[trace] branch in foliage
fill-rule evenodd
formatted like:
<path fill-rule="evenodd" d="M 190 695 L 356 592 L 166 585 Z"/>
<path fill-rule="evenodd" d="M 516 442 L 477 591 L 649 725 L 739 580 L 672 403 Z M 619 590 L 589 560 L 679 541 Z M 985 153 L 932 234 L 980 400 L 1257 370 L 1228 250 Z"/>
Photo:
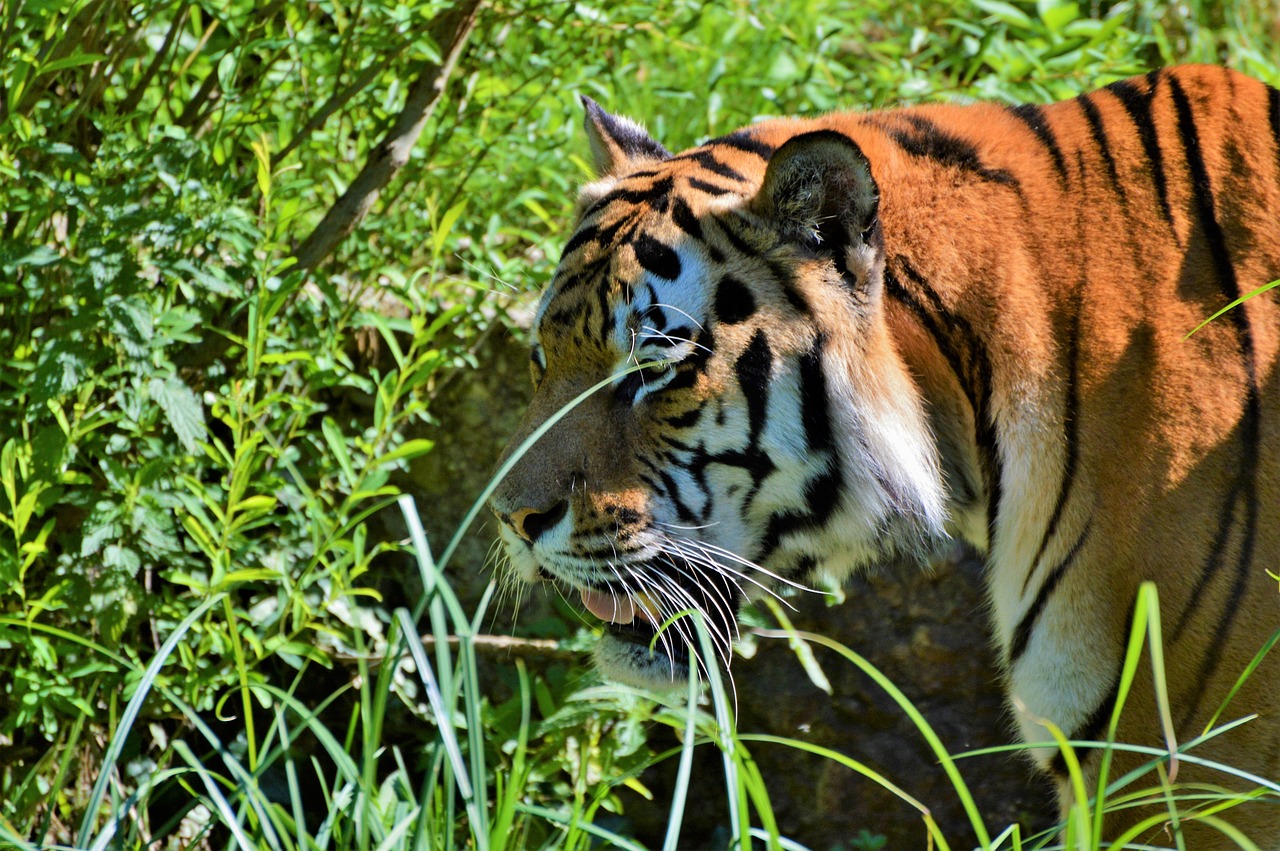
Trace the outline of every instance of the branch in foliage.
<path fill-rule="evenodd" d="M 528 639 L 511 636 L 480 634 L 471 636 L 470 642 L 476 651 L 489 655 L 513 656 L 548 663 L 579 660 L 583 655 L 580 651 L 569 649 L 552 639 Z M 385 661 L 385 657 L 357 656 L 353 654 L 337 654 L 336 659 L 351 661 L 361 658 L 376 665 Z M 437 642 L 433 635 L 421 636 L 422 645 L 429 650 L 435 647 Z M 457 635 L 450 635 L 447 639 L 449 646 L 456 650 L 460 644 Z"/>
<path fill-rule="evenodd" d="M 273 169 L 316 130 L 320 128 L 330 117 L 378 77 L 400 54 L 407 45 L 406 41 L 367 66 L 349 86 L 333 95 L 312 115 L 283 148 L 272 156 L 271 162 Z"/>
<path fill-rule="evenodd" d="M 373 150 L 360 173 L 295 252 L 298 269 L 309 270 L 315 268 L 341 240 L 353 232 L 377 200 L 382 190 L 408 161 L 410 153 L 439 100 L 475 21 L 479 0 L 463 0 L 434 18 L 428 32 L 442 51 L 440 61 L 417 63 L 404 107 L 385 136 Z"/>
<path fill-rule="evenodd" d="M 129 92 L 117 110 L 117 114 L 128 115 L 136 109 L 152 80 L 167 58 L 169 51 L 181 29 L 190 7 L 184 2 L 179 8 L 161 45 L 141 77 Z"/>
<path fill-rule="evenodd" d="M 528 659 L 540 659 L 548 662 L 580 660 L 582 652 L 563 647 L 558 641 L 547 639 L 528 639 L 511 636 L 481 634 L 471 636 L 471 642 L 477 651 L 494 655 L 516 656 Z M 429 650 L 437 644 L 434 636 L 422 636 L 423 646 Z M 451 634 L 448 638 L 449 646 L 456 649 L 459 644 L 459 639 Z"/>

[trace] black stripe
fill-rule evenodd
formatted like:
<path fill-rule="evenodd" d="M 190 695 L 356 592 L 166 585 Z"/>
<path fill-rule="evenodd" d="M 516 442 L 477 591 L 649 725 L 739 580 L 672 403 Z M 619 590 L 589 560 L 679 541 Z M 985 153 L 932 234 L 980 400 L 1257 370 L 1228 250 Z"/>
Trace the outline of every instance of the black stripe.
<path fill-rule="evenodd" d="M 704 238 L 701 226 L 697 218 L 683 198 L 676 196 L 673 200 L 671 208 L 671 216 L 673 221 L 678 227 L 692 238 L 700 241 Z"/>
<path fill-rule="evenodd" d="M 811 309 L 801 293 L 796 289 L 791 271 L 780 264 L 763 259 L 779 288 L 791 306 L 798 312 L 806 316 L 811 315 Z M 758 249 L 750 244 L 734 231 L 726 219 L 720 218 L 715 220 L 720 227 L 720 231 L 731 244 L 742 254 L 748 257 L 757 258 L 759 253 Z"/>
<path fill-rule="evenodd" d="M 929 311 L 922 305 L 913 309 L 919 316 L 930 311 L 939 318 L 941 326 L 934 324 L 927 328 L 945 354 L 943 340 L 948 340 L 954 355 L 953 367 L 972 408 L 975 422 L 975 442 L 977 446 L 988 498 L 988 550 L 994 549 L 997 523 L 1001 507 L 1003 474 L 991 400 L 993 383 L 990 359 L 980 338 L 966 319 L 947 310 L 927 280 L 904 257 L 895 256 L 888 265 L 898 267 L 930 303 Z M 908 292 L 899 285 L 897 289 L 900 299 Z M 967 363 L 961 360 L 959 353 L 967 354 Z"/>
<path fill-rule="evenodd" d="M 1015 628 L 1007 652 L 1007 661 L 1010 666 L 1015 665 L 1025 652 L 1039 618 L 1057 586 L 1073 564 L 1091 529 L 1092 519 L 1090 517 L 1080 535 L 1061 561 L 1048 576 L 1038 592 L 1034 601 Z"/>
<path fill-rule="evenodd" d="M 634 230 L 638 216 L 632 213 L 618 217 L 613 223 L 597 229 L 596 240 L 601 246 L 608 247 L 619 241 L 619 236 L 624 230 L 629 234 Z"/>
<path fill-rule="evenodd" d="M 714 309 L 717 321 L 723 324 L 737 324 L 749 319 L 756 310 L 756 302 L 751 290 L 733 275 L 726 275 L 721 278 L 716 288 Z"/>
<path fill-rule="evenodd" d="M 755 257 L 758 253 L 757 249 L 748 243 L 738 234 L 728 224 L 724 219 L 717 219 L 721 232 L 730 243 L 736 249 L 742 254 L 749 257 Z"/>
<path fill-rule="evenodd" d="M 640 205 L 653 203 L 670 192 L 674 184 L 672 177 L 665 177 L 644 188 L 633 188 L 619 187 L 607 193 L 593 203 L 584 213 L 584 218 L 589 217 L 605 207 L 615 202 L 625 202 Z"/>
<path fill-rule="evenodd" d="M 686 505 L 681 497 L 679 485 L 665 467 L 659 467 L 657 471 L 668 497 L 676 509 L 677 518 L 682 522 L 693 523 L 700 522 L 701 518 L 697 515 Z"/>
<path fill-rule="evenodd" d="M 1035 104 L 1023 104 L 1016 106 L 1010 107 L 1010 112 L 1024 122 L 1035 134 L 1046 148 L 1052 159 L 1061 180 L 1064 184 L 1067 177 L 1066 164 L 1061 150 L 1045 116 L 1043 108 Z"/>
<path fill-rule="evenodd" d="M 708 147 L 724 146 L 755 155 L 767 160 L 774 152 L 774 148 L 770 145 L 757 139 L 749 132 L 742 130 L 711 140 L 707 143 Z"/>
<path fill-rule="evenodd" d="M 739 182 L 746 182 L 746 178 L 739 172 L 716 158 L 713 151 L 704 149 L 675 156 L 674 160 L 687 160 L 695 162 L 704 169 L 722 177 Z"/>
<path fill-rule="evenodd" d="M 1157 71 L 1147 75 L 1148 88 L 1146 92 L 1140 91 L 1136 85 L 1129 81 L 1120 81 L 1107 86 L 1107 90 L 1117 97 L 1135 123 L 1149 163 L 1153 183 L 1157 193 L 1162 216 L 1172 228 L 1173 223 L 1162 154 L 1151 109 L 1161 73 Z"/>
<path fill-rule="evenodd" d="M 843 488 L 843 481 L 838 462 L 833 460 L 830 465 L 806 484 L 805 497 L 806 511 L 791 510 L 771 514 L 759 550 L 753 560 L 759 563 L 765 563 L 778 547 L 785 536 L 809 530 L 826 523 L 839 505 L 839 498 Z"/>
<path fill-rule="evenodd" d="M 595 240 L 598 234 L 598 228 L 594 225 L 589 225 L 579 229 L 565 245 L 561 255 L 561 261 L 578 248 L 584 244 Z"/>
<path fill-rule="evenodd" d="M 673 249 L 647 234 L 642 232 L 636 236 L 633 246 L 637 260 L 644 269 L 657 276 L 669 280 L 676 280 L 681 274 L 681 265 L 678 255 Z"/>
<path fill-rule="evenodd" d="M 920 116 L 908 113 L 900 116 L 914 128 L 914 134 L 898 127 L 885 127 L 885 131 L 907 154 L 927 159 L 973 174 L 984 180 L 1017 188 L 1018 184 L 1013 175 L 1006 170 L 989 168 L 982 162 L 976 147 L 971 143 L 944 131 L 932 122 Z"/>
<path fill-rule="evenodd" d="M 695 407 L 681 414 L 668 417 L 663 421 L 668 425 L 677 429 L 686 429 L 692 427 L 701 419 L 702 407 Z"/>
<path fill-rule="evenodd" d="M 937 318 L 926 310 L 923 304 L 904 288 L 891 268 L 885 268 L 885 293 L 911 310 L 925 327 L 926 333 L 933 339 L 949 365 L 958 383 L 968 399 L 971 407 L 976 409 L 976 400 L 970 387 L 964 363 L 951 338 Z"/>
<path fill-rule="evenodd" d="M 573 273 L 560 275 L 553 281 L 552 288 L 558 298 L 586 284 L 594 282 L 608 265 L 609 258 L 605 256 L 596 259 L 575 270 Z"/>
<path fill-rule="evenodd" d="M 1193 701 L 1188 702 L 1182 721 L 1183 726 L 1190 720 L 1203 697 L 1209 676 L 1217 666 L 1228 633 L 1240 608 L 1239 603 L 1245 592 L 1257 534 L 1258 513 L 1257 474 L 1261 414 L 1258 390 L 1255 346 L 1246 306 L 1242 305 L 1227 313 L 1236 328 L 1247 377 L 1243 414 L 1239 427 L 1241 447 L 1237 477 L 1221 518 L 1220 538 L 1234 517 L 1236 503 L 1243 510 L 1241 538 L 1232 585 L 1214 633 L 1216 639 L 1207 650 L 1194 681 L 1199 685 Z M 1189 101 L 1176 79 L 1170 79 L 1171 91 L 1178 118 L 1178 125 L 1194 190 L 1194 201 L 1199 223 L 1208 245 L 1224 301 L 1233 300 L 1241 295 L 1222 227 L 1217 219 L 1214 195 Z M 1182 627 L 1206 596 L 1201 592 L 1222 562 L 1211 555 L 1197 582 L 1186 611 L 1182 613 L 1179 623 Z"/>
<path fill-rule="evenodd" d="M 1100 113 L 1090 94 L 1080 96 L 1077 100 L 1080 104 L 1090 128 L 1091 137 L 1098 148 L 1110 179 L 1113 190 L 1120 198 L 1123 204 L 1127 199 L 1124 186 L 1119 177 L 1115 160 L 1111 151 L 1109 142 Z"/>
<path fill-rule="evenodd" d="M 1170 634 L 1172 642 L 1178 641 L 1201 603 L 1205 587 L 1221 568 L 1226 554 L 1227 545 L 1241 493 L 1243 482 L 1238 475 L 1231 485 L 1220 509 L 1217 530 L 1204 563 L 1191 589 L 1187 605 L 1179 615 Z"/>
<path fill-rule="evenodd" d="M 738 383 L 747 403 L 750 446 L 755 447 L 765 424 L 769 391 L 768 387 L 772 372 L 773 356 L 767 337 L 762 330 L 757 330 L 746 349 L 735 361 L 735 373 Z"/>
<path fill-rule="evenodd" d="M 807 524 L 810 528 L 824 524 L 828 521 L 839 504 L 843 482 L 838 463 L 831 463 L 826 469 L 808 482 L 805 492 L 805 504 L 808 509 L 809 515 Z"/>
<path fill-rule="evenodd" d="M 691 176 L 688 180 L 688 185 L 692 188 L 714 196 L 720 196 L 732 193 L 734 190 L 709 183 L 698 178 Z"/>
<path fill-rule="evenodd" d="M 1022 589 L 1025 594 L 1038 565 L 1050 541 L 1054 536 L 1074 481 L 1078 457 L 1078 428 L 1077 424 L 1079 343 L 1082 308 L 1080 299 L 1076 297 L 1074 315 L 1067 342 L 1067 387 L 1064 395 L 1063 428 L 1065 443 L 1062 477 L 1053 510 L 1047 523 L 1038 550 L 1029 565 Z"/>
<path fill-rule="evenodd" d="M 800 383 L 801 409 L 808 450 L 812 453 L 826 450 L 832 447 L 832 429 L 827 388 L 823 362 L 823 354 L 826 342 L 824 334 L 819 334 L 810 348 L 800 357 Z"/>
<path fill-rule="evenodd" d="M 731 450 L 713 454 L 704 454 L 692 460 L 690 470 L 700 474 L 704 468 L 713 464 L 734 467 L 748 472 L 753 482 L 751 493 L 754 494 L 758 490 L 764 479 L 777 469 L 768 455 L 751 446 L 747 451 Z"/>
<path fill-rule="evenodd" d="M 1277 167 L 1280 168 L 1280 90 L 1267 85 L 1270 124 L 1276 149 L 1277 161 Z"/>

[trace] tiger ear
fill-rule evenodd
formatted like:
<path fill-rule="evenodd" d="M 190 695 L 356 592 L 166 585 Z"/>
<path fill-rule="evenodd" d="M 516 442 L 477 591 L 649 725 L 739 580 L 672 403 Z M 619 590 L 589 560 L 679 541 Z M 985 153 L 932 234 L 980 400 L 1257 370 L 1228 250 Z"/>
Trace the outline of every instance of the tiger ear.
<path fill-rule="evenodd" d="M 761 189 L 751 203 L 752 210 L 776 227 L 785 238 L 815 250 L 829 251 L 842 263 L 845 250 L 879 243 L 877 223 L 879 192 L 871 173 L 870 164 L 860 147 L 847 136 L 830 129 L 802 134 L 790 139 L 770 157 Z"/>
<path fill-rule="evenodd" d="M 638 168 L 645 163 L 667 159 L 672 156 L 662 145 L 650 137 L 640 125 L 629 119 L 609 114 L 590 98 L 584 95 L 580 97 L 586 111 L 584 123 L 594 158 L 597 175 L 602 178 L 619 177 Z"/>

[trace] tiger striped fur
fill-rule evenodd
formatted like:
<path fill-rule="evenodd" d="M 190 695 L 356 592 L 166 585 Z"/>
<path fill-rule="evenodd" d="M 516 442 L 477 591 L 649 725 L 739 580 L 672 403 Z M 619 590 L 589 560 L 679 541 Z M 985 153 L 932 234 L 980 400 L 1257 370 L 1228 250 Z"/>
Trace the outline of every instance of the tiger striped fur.
<path fill-rule="evenodd" d="M 674 156 L 636 125 L 587 102 L 586 124 L 601 177 L 582 191 L 580 221 L 535 317 L 534 398 L 509 452 L 591 386 L 638 365 L 564 414 L 503 479 L 491 500 L 514 571 L 526 580 L 553 579 L 580 591 L 587 607 L 608 621 L 596 659 L 610 677 L 655 686 L 682 680 L 690 659 L 679 620 L 654 642 L 654 625 L 687 608 L 703 611 L 726 665 L 737 605 L 745 598 L 907 555 L 929 558 L 962 539 L 985 553 L 992 625 L 1017 723 L 1026 741 L 1046 741 L 1045 718 L 1077 740 L 1103 736 L 1115 702 L 1135 594 L 1144 579 L 1158 583 L 1168 681 L 1180 740 L 1196 737 L 1262 644 L 1279 626 L 1280 517 L 1280 312 L 1270 294 L 1251 299 L 1185 340 L 1203 317 L 1280 274 L 1280 91 L 1220 67 L 1188 66 L 1153 72 L 1052 106 L 938 105 L 760 123 Z M 1227 717 L 1261 716 L 1196 752 L 1266 778 L 1280 778 L 1280 654 L 1271 655 L 1232 701 Z M 1119 739 L 1158 745 L 1157 707 L 1145 673 L 1127 700 Z M 1224 814 L 1265 848 L 1280 849 L 1280 807 L 1257 804 Z M 1215 830 L 1185 823 L 1190 848 L 1236 847 Z M 1035 757 L 1070 799 L 1061 758 L 1044 748 Z M 1184 765 L 1179 780 L 1229 785 L 1230 778 Z M 1140 808 L 1108 818 L 1111 833 L 1153 811 Z"/>

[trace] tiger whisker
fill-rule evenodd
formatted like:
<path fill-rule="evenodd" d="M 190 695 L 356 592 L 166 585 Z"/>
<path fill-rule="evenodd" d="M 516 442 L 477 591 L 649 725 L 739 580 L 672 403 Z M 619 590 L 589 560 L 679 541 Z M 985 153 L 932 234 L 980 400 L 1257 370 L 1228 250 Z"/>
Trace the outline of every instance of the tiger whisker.
<path fill-rule="evenodd" d="M 707 552 L 716 554 L 797 590 L 810 593 L 825 594 L 827 593 L 779 575 L 729 550 L 704 541 L 700 541 L 680 536 L 665 536 L 670 540 L 678 540 L 683 543 L 699 548 Z"/>
<path fill-rule="evenodd" d="M 720 615 L 724 617 L 726 623 L 731 624 L 734 631 L 734 639 L 741 639 L 737 627 L 736 611 L 733 609 L 731 600 L 712 582 L 708 598 L 715 607 Z M 678 564 L 674 562 L 668 562 L 670 566 L 699 587 L 707 590 L 705 584 L 698 581 L 698 577 L 692 575 Z M 681 559 L 693 569 L 697 571 L 697 565 L 687 559 Z M 733 583 L 735 588 L 741 593 L 741 587 Z"/>
<path fill-rule="evenodd" d="M 682 315 L 695 325 L 701 331 L 706 331 L 705 327 L 694 317 L 686 311 L 667 303 L 659 302 L 655 302 L 650 305 L 649 311 L 656 307 L 673 311 Z"/>
<path fill-rule="evenodd" d="M 695 610 L 704 613 L 703 620 L 718 655 L 726 670 L 729 668 L 729 652 L 731 645 L 727 638 L 716 633 L 710 618 L 705 617 L 706 613 L 693 596 L 669 577 L 657 572 L 652 578 L 659 580 L 654 585 L 667 588 L 671 597 L 677 601 L 685 603 L 681 608 Z M 697 649 L 697 641 L 688 624 L 684 623 L 685 618 L 676 616 L 680 610 L 673 610 L 669 615 L 675 617 L 671 624 L 677 629 L 688 645 L 692 656 L 697 657 L 705 672 L 709 673 Z M 646 574 L 652 569 L 645 566 Z"/>
<path fill-rule="evenodd" d="M 714 527 L 714 526 L 719 525 L 718 521 L 710 523 L 697 525 L 684 525 L 668 523 L 661 521 L 654 520 L 652 524 L 670 529 L 686 531 L 696 531 Z"/>
<path fill-rule="evenodd" d="M 778 593 L 745 572 L 727 566 L 713 557 L 712 553 L 702 548 L 698 542 L 668 537 L 667 541 L 669 546 L 687 560 L 698 559 L 720 573 L 727 576 L 731 575 L 749 583 L 793 610 L 796 608 Z M 757 570 L 794 587 L 799 587 L 803 590 L 811 590 L 783 580 L 745 560 L 737 559 L 739 563 Z M 744 590 L 738 584 L 739 592 Z M 729 555 L 726 553 L 718 553 L 722 555 Z"/>
<path fill-rule="evenodd" d="M 705 345 L 689 339 L 680 337 L 674 337 L 664 333 L 655 327 L 651 326 L 643 326 L 640 331 L 651 332 L 642 336 L 635 333 L 635 339 L 640 340 L 660 339 L 674 345 L 679 344 L 687 344 L 711 354 L 711 349 Z"/>

